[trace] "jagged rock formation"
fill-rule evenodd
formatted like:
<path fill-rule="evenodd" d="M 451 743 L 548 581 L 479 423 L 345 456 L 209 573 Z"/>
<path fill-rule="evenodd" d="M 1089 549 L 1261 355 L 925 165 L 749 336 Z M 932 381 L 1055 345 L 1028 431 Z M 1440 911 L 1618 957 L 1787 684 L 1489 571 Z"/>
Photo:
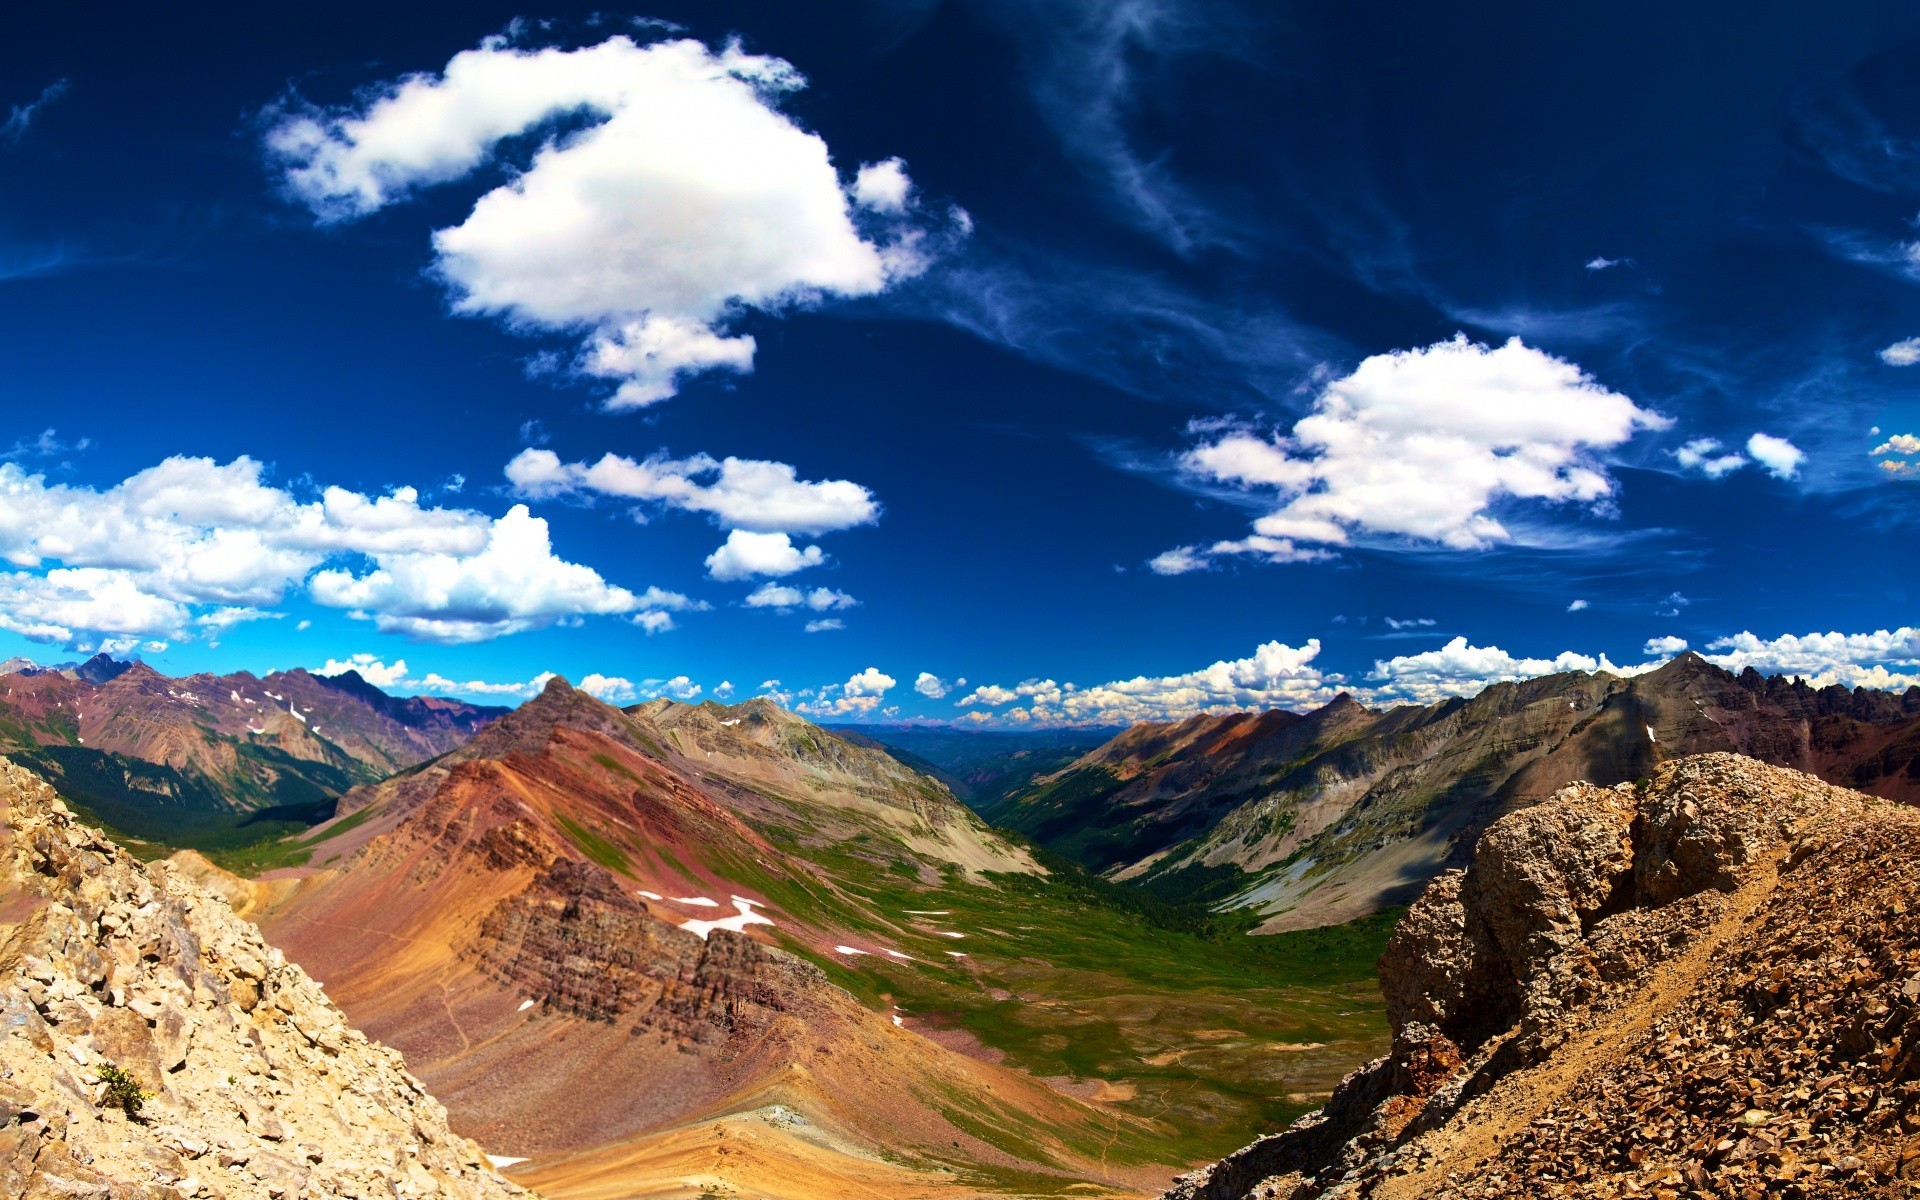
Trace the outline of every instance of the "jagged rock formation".
<path fill-rule="evenodd" d="M 1408 903 L 1433 874 L 1464 862 L 1481 830 L 1502 814 L 1545 797 L 1577 779 L 1609 784 L 1645 777 L 1662 761 L 1697 753 L 1733 751 L 1883 796 L 1920 802 L 1920 687 L 1902 694 L 1835 687 L 1822 689 L 1749 670 L 1736 676 L 1689 652 L 1651 673 L 1631 678 L 1574 672 L 1490 686 L 1473 698 L 1375 712 L 1344 696 L 1311 713 L 1243 713 L 1137 726 L 990 812 L 994 819 L 1122 880 L 1163 878 L 1188 868 L 1181 892 L 1206 883 L 1216 896 L 1270 915 L 1264 932 L 1338 922 L 1390 904 Z"/>
<path fill-rule="evenodd" d="M 317 985 L 214 896 L 164 863 L 144 867 L 75 819 L 43 780 L 0 758 L 0 1133 L 0 1198 L 242 1197 L 269 1200 L 344 1197 L 500 1198 L 522 1192 L 492 1171 L 477 1145 L 449 1131 L 444 1110 L 406 1070 L 400 1055 L 350 1028 Z M 118 1107 L 100 1072 L 117 1068 L 148 1094 L 136 1117 Z"/>
<path fill-rule="evenodd" d="M 1391 1054 L 1348 1077 L 1324 1110 L 1176 1185 L 1168 1200 L 1388 1200 L 1392 1198 L 1866 1196 L 1920 1195 L 1920 861 L 1913 853 L 1920 813 L 1735 755 L 1710 754 L 1663 765 L 1646 785 L 1573 786 L 1490 827 L 1468 869 L 1438 876 L 1405 918 L 1380 965 L 1395 1040 Z"/>

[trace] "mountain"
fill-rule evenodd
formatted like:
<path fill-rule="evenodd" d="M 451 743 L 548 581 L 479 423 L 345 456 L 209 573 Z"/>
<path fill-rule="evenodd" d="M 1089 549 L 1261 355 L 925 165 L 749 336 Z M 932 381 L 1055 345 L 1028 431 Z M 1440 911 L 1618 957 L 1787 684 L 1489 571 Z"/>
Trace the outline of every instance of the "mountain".
<path fill-rule="evenodd" d="M 515 1173 L 549 1195 L 591 1194 L 594 1181 L 618 1177 L 621 1194 L 649 1194 L 637 1179 L 698 1176 L 721 1154 L 728 1186 L 791 1197 L 795 1178 L 818 1177 L 817 1195 L 920 1196 L 986 1173 L 1026 1172 L 1058 1188 L 1102 1172 L 1098 1148 L 1129 1125 L 1144 1138 L 1152 1123 L 1099 1109 L 1015 1070 L 915 1033 L 848 963 L 893 952 L 960 974 L 967 955 L 917 917 L 873 905 L 847 882 L 869 876 L 911 881 L 1033 874 L 1037 867 L 940 787 L 879 752 L 849 744 L 762 699 L 731 707 L 654 701 L 622 712 L 558 680 L 454 752 L 343 797 L 338 818 L 306 838 L 314 856 L 306 869 L 223 883 L 289 957 L 322 979 L 357 1024 L 403 1050 L 464 1132 L 533 1162 Z"/>
<path fill-rule="evenodd" d="M 1412 899 L 1433 874 L 1462 858 L 1489 821 L 1578 779 L 1607 784 L 1644 777 L 1667 758 L 1711 751 L 1736 751 L 1888 797 L 1920 802 L 1920 688 L 1905 694 L 1826 688 L 1745 672 L 1737 677 L 1688 652 L 1650 673 L 1630 678 L 1576 672 L 1490 686 L 1473 698 L 1376 712 L 1343 696 L 1311 713 L 1269 712 L 1194 717 L 1174 724 L 1139 724 L 994 809 L 994 820 L 1101 871 L 1167 894 L 1200 895 L 1265 914 L 1267 932 L 1332 923 Z"/>
<path fill-rule="evenodd" d="M 324 678 L 299 669 L 258 678 L 247 672 L 170 679 L 141 663 L 121 663 L 99 656 L 71 669 L 27 668 L 0 676 L 0 749 L 48 777 L 90 817 L 136 838 L 174 845 L 232 845 L 327 817 L 335 797 L 352 787 L 449 752 L 503 711 L 434 697 L 391 698 L 353 673 Z"/>
<path fill-rule="evenodd" d="M 1001 800 L 1027 786 L 1034 778 L 1059 771 L 1121 731 L 1117 729 L 1072 729 L 1037 731 L 975 730 L 913 725 L 827 726 L 851 743 L 881 747 L 910 768 L 940 780 L 973 809 L 992 819 Z"/>
<path fill-rule="evenodd" d="M 1920 949 L 1919 810 L 1830 786 L 1811 776 L 1722 753 L 1661 764 L 1643 784 L 1576 785 L 1490 826 L 1467 869 L 1436 877 L 1399 926 L 1379 966 L 1394 1036 L 1392 1053 L 1349 1076 L 1323 1110 L 1176 1184 L 1167 1200 L 1310 1200 L 1332 1196 L 1400 1200 L 1582 1196 L 1888 1196 L 1913 1194 L 1915 1045 L 1920 1044 Z"/>
<path fill-rule="evenodd" d="M 221 900 L 166 864 L 142 865 L 75 819 L 45 783 L 12 763 L 0 760 L 0 1007 L 6 1029 L 0 1087 L 0 1193 L 10 1197 L 228 1196 L 243 1200 L 280 1200 L 292 1196 L 438 1195 L 456 1200 L 494 1200 L 524 1193 L 491 1170 L 479 1147 L 449 1130 L 443 1108 L 408 1073 L 399 1055 L 353 1030 L 301 968 L 289 964 Z"/>

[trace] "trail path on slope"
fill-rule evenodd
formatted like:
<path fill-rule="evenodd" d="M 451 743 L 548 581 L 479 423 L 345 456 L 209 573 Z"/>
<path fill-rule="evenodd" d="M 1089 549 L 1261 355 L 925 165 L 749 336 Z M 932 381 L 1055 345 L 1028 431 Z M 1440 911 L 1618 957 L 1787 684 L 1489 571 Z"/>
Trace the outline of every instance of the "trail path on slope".
<path fill-rule="evenodd" d="M 1508 1075 L 1454 1117 L 1458 1132 L 1419 1139 L 1415 1144 L 1434 1156 L 1410 1172 L 1385 1179 L 1369 1193 L 1369 1200 L 1424 1200 L 1442 1190 L 1450 1174 L 1467 1172 L 1497 1155 L 1503 1145 L 1538 1118 L 1560 1108 L 1566 1096 L 1613 1061 L 1602 1048 L 1627 1045 L 1666 1016 L 1709 977 L 1713 962 L 1778 888 L 1778 866 L 1787 851 L 1782 847 L 1756 866 L 1754 877 L 1733 893 L 1725 912 L 1690 948 L 1654 969 L 1650 980 L 1636 995 L 1622 1000 L 1596 1024 L 1577 1033 L 1546 1062 Z"/>

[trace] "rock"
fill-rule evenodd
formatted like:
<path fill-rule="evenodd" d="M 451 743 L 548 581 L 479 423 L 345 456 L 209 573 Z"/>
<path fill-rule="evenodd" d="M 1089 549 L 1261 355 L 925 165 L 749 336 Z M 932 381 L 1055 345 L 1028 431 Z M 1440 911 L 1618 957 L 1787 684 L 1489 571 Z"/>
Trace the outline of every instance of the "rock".
<path fill-rule="evenodd" d="M 0 758 L 0 904 L 21 918 L 0 942 L 0 1199 L 65 1197 L 290 1200 L 300 1197 L 435 1195 L 457 1200 L 499 1200 L 526 1193 L 491 1170 L 477 1147 L 446 1128 L 444 1110 L 408 1075 L 398 1054 L 353 1031 L 317 984 L 273 949 L 219 897 L 166 863 L 143 866 L 76 821 L 42 780 Z M 108 1066 L 125 1073 L 143 1092 L 137 1121 L 124 1112 L 99 1072 Z M 381 1164 L 407 1162 L 405 1174 Z"/>
<path fill-rule="evenodd" d="M 1396 1036 L 1391 1055 L 1344 1080 L 1323 1111 L 1175 1183 L 1167 1200 L 1358 1200 L 1359 1196 L 1475 1200 L 1562 1197 L 1920 1196 L 1912 1145 L 1920 1123 L 1920 892 L 1920 813 L 1731 754 L 1708 754 L 1664 764 L 1642 787 L 1573 786 L 1489 826 L 1468 869 L 1437 876 L 1398 927 L 1381 962 L 1381 985 Z"/>

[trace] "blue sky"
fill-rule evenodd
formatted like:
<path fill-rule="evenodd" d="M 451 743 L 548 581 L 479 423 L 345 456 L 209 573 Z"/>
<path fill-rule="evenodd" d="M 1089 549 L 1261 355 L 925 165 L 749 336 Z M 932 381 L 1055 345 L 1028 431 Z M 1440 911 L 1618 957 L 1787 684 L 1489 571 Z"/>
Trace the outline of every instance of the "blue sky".
<path fill-rule="evenodd" d="M 661 4 L 632 10 L 417 5 L 260 16 L 252 10 L 23 16 L 0 56 L 0 340 L 8 367 L 0 429 L 0 654 L 138 653 L 169 673 L 356 663 L 386 687 L 513 699 L 554 670 L 614 698 L 772 694 L 826 718 L 1110 723 L 1218 707 L 1431 699 L 1545 669 L 1645 666 L 1687 645 L 1727 664 L 1890 688 L 1920 681 L 1920 14 L 1899 4 L 1483 7 L 1058 3 Z"/>

